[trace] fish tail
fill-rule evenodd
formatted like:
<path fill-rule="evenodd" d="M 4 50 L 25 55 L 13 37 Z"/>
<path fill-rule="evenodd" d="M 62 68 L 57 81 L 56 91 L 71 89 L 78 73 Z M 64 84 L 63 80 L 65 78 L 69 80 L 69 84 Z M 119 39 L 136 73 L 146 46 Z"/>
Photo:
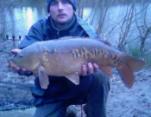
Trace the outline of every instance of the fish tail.
<path fill-rule="evenodd" d="M 137 59 L 133 57 L 127 56 L 126 56 L 122 58 L 123 63 L 120 64 L 117 68 L 118 71 L 122 79 L 122 80 L 127 87 L 130 88 L 133 86 L 135 78 L 134 80 L 134 71 L 137 71 L 141 69 L 142 67 L 143 69 L 144 64 L 145 64 L 143 60 Z"/>
<path fill-rule="evenodd" d="M 119 66 L 118 67 L 117 69 L 121 77 L 124 84 L 129 88 L 131 88 L 133 86 L 134 80 L 134 76 L 133 72 L 127 65 L 123 64 Z"/>

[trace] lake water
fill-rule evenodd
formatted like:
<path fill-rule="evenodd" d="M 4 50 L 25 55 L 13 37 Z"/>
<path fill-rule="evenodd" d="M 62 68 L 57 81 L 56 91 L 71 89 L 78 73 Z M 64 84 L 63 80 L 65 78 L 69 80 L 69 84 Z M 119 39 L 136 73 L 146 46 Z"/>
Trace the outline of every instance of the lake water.
<path fill-rule="evenodd" d="M 14 1 L 6 0 L 4 1 L 0 1 L 0 19 L 1 17 L 0 24 L 0 36 L 8 34 L 9 35 L 20 35 L 24 36 L 27 32 L 33 23 L 34 23 L 38 20 L 44 17 L 46 13 L 46 6 L 45 2 L 40 0 L 32 1 L 31 0 L 27 2 L 26 0 L 21 0 L 23 1 L 17 0 L 12 0 Z"/>

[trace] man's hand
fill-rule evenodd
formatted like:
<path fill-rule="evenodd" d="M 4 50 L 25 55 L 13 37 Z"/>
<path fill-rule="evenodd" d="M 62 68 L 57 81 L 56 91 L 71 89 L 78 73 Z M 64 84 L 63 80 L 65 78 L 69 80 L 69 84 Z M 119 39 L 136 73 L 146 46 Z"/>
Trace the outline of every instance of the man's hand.
<path fill-rule="evenodd" d="M 83 76 L 90 74 L 92 74 L 98 70 L 99 70 L 99 69 L 107 75 L 110 76 L 112 75 L 112 68 L 108 66 L 102 66 L 100 69 L 99 66 L 95 63 L 89 63 L 86 65 L 87 64 L 82 65 L 81 69 L 81 73 L 79 73 Z"/>
<path fill-rule="evenodd" d="M 81 75 L 84 76 L 89 74 L 93 74 L 98 68 L 99 70 L 99 66 L 97 64 L 93 63 L 89 63 L 86 65 L 87 64 L 82 65 L 81 70 Z"/>
<path fill-rule="evenodd" d="M 16 55 L 21 52 L 21 49 L 15 48 L 16 49 L 12 49 L 11 52 L 12 54 Z"/>
<path fill-rule="evenodd" d="M 11 62 L 9 62 L 9 65 L 13 70 L 18 71 L 21 69 L 15 64 Z M 21 49 L 15 48 L 16 49 L 12 49 L 11 52 L 15 57 L 20 51 L 21 53 Z"/>

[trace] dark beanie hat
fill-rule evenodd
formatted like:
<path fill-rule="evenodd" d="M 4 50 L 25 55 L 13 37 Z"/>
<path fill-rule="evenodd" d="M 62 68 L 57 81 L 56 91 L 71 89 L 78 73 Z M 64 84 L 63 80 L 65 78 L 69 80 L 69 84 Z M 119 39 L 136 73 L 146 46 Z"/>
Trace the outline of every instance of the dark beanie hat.
<path fill-rule="evenodd" d="M 69 3 L 74 7 L 72 8 L 76 11 L 77 4 L 77 0 L 66 0 L 70 2 Z M 47 10 L 49 13 L 49 8 L 51 4 L 51 2 L 54 0 L 47 0 Z"/>

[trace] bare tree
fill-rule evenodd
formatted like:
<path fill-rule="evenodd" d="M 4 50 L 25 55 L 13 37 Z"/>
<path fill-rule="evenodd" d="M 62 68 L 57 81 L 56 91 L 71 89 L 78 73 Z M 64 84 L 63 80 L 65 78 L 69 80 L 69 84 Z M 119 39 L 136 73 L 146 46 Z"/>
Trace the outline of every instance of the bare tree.
<path fill-rule="evenodd" d="M 133 4 L 135 3 L 131 4 L 129 8 L 127 6 L 127 10 L 124 18 L 123 19 L 122 24 L 120 28 L 121 29 L 120 32 L 119 39 L 118 48 L 123 51 L 125 51 L 125 47 L 127 43 L 127 37 L 130 31 L 131 25 L 132 25 L 132 21 L 134 16 L 134 12 L 135 8 L 134 10 L 135 4 Z"/>
<path fill-rule="evenodd" d="M 138 37 L 140 40 L 140 52 L 143 53 L 144 53 L 145 44 L 147 40 L 151 33 L 151 24 L 150 26 L 147 20 L 147 15 L 149 7 L 149 4 L 147 3 L 145 3 L 142 5 L 143 9 L 143 18 L 141 19 L 143 19 L 142 23 L 139 23 L 137 19 L 135 21 L 137 27 L 138 33 L 139 31 Z"/>
<path fill-rule="evenodd" d="M 102 30 L 103 27 L 105 22 L 106 16 L 107 18 L 109 8 L 114 4 L 116 0 L 105 1 L 103 0 L 104 1 L 100 2 L 100 8 L 99 6 L 100 9 L 99 10 L 100 12 L 98 20 L 98 26 L 96 28 L 98 33 L 103 33 Z"/>

